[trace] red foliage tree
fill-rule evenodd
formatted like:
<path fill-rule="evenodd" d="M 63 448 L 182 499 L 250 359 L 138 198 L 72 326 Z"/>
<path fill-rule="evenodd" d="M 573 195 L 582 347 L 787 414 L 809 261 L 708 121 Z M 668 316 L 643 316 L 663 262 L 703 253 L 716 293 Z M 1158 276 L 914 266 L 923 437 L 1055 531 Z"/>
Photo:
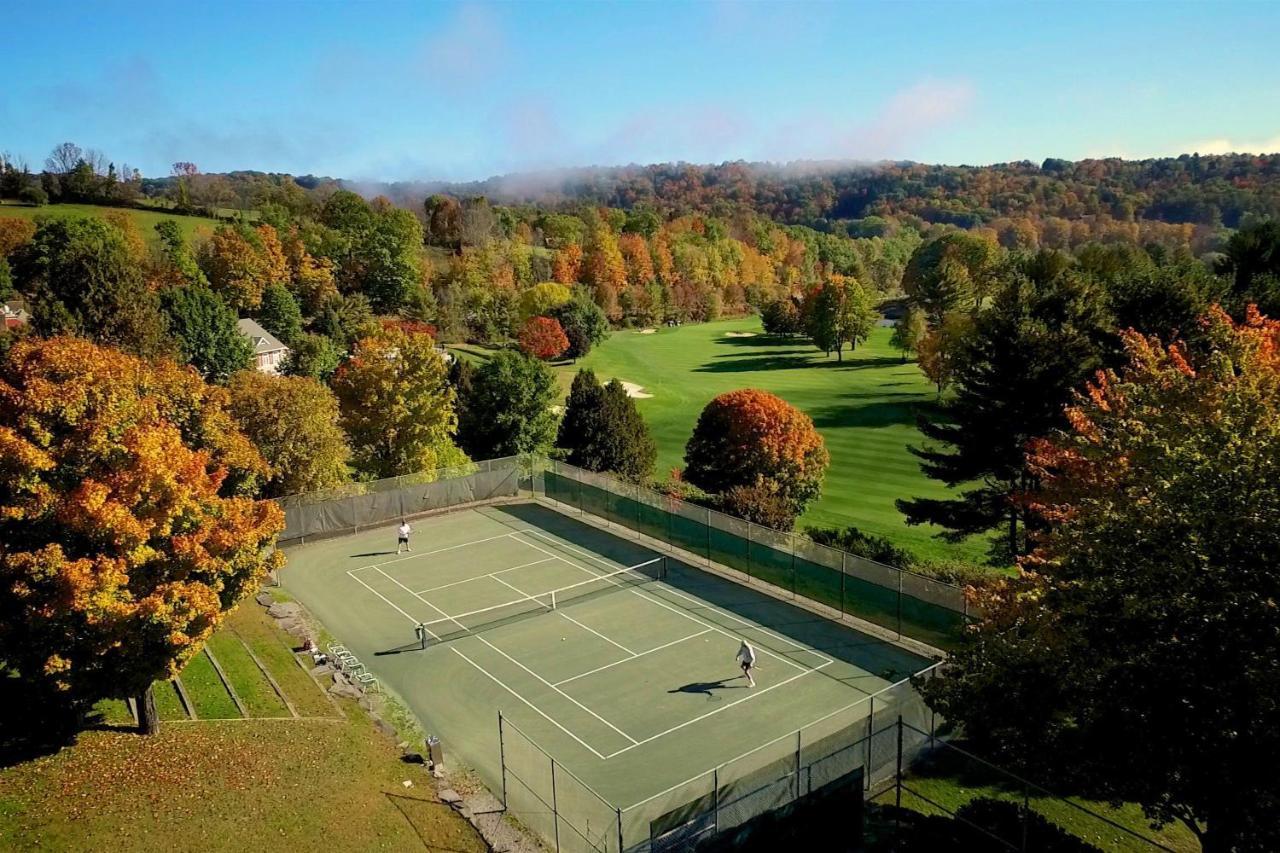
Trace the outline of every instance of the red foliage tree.
<path fill-rule="evenodd" d="M 569 347 L 569 341 L 563 329 L 557 320 L 543 316 L 528 319 L 519 332 L 518 340 L 521 350 L 531 356 L 545 360 L 554 358 L 564 353 Z"/>
<path fill-rule="evenodd" d="M 756 487 L 753 492 L 757 499 L 762 491 L 772 494 L 797 517 L 809 502 L 818 496 L 829 459 L 823 439 L 808 416 L 775 395 L 756 389 L 741 389 L 717 396 L 704 408 L 686 448 L 684 477 L 690 482 L 710 492 L 724 493 L 736 487 Z"/>

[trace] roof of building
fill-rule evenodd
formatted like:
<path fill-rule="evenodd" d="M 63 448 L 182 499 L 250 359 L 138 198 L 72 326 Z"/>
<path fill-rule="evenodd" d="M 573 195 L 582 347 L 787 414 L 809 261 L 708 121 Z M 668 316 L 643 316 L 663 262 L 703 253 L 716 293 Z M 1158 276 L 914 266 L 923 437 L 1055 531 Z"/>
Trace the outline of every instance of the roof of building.
<path fill-rule="evenodd" d="M 248 318 L 242 318 L 237 321 L 237 325 L 240 332 L 252 341 L 255 356 L 287 349 L 286 346 L 253 320 Z"/>

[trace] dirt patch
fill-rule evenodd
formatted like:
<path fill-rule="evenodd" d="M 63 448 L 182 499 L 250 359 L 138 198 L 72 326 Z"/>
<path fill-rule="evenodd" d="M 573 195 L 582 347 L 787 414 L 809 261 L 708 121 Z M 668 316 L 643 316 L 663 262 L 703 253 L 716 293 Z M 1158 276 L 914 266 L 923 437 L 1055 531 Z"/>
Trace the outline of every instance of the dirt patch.
<path fill-rule="evenodd" d="M 639 330 L 638 334 L 653 334 L 657 332 L 656 328 L 647 328 Z"/>
<path fill-rule="evenodd" d="M 643 387 L 635 383 L 620 380 L 621 383 L 628 396 L 637 399 L 643 399 L 652 398 L 654 395 L 645 391 Z"/>
<path fill-rule="evenodd" d="M 757 336 L 757 333 L 753 332 L 746 332 L 733 331 L 725 333 L 725 337 L 738 338 L 748 338 Z"/>

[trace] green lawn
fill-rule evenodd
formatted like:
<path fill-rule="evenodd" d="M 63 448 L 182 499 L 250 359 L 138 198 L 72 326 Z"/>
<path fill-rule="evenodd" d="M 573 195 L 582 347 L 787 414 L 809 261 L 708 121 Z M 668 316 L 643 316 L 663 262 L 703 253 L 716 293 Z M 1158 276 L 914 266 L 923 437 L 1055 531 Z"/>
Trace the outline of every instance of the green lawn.
<path fill-rule="evenodd" d="M 156 240 L 155 225 L 163 220 L 171 219 L 177 222 L 189 241 L 203 233 L 211 233 L 219 224 L 216 220 L 204 217 L 184 216 L 166 212 L 81 204 L 54 204 L 41 207 L 25 206 L 0 201 L 0 216 L 34 219 L 39 216 L 57 217 L 90 216 L 99 216 L 110 211 L 122 210 L 132 216 L 144 239 L 151 241 Z"/>
<path fill-rule="evenodd" d="M 202 652 L 193 657 L 187 664 L 180 675 L 183 684 L 199 718 L 203 720 L 212 720 L 238 718 L 242 716 L 231 698 L 208 657 Z"/>
<path fill-rule="evenodd" d="M 751 317 L 659 330 L 648 335 L 632 329 L 616 332 L 578 364 L 558 367 L 565 390 L 578 367 L 591 367 L 602 380 L 614 378 L 639 384 L 654 397 L 636 401 L 654 434 L 659 449 L 658 476 L 665 477 L 673 467 L 683 467 L 683 449 L 701 410 L 714 395 L 749 386 L 771 391 L 809 414 L 824 437 L 832 459 L 821 497 L 797 524 L 854 525 L 869 533 L 886 536 L 926 557 L 984 559 L 988 543 L 979 537 L 957 546 L 933 538 L 936 527 L 908 527 L 894 505 L 895 498 L 916 496 L 943 497 L 949 493 L 943 485 L 925 478 L 906 446 L 922 441 L 915 422 L 918 414 L 934 407 L 935 392 L 914 363 L 903 364 L 899 354 L 889 346 L 890 328 L 876 328 L 870 341 L 840 362 L 817 351 L 806 339 L 780 340 L 762 336 L 759 318 Z M 754 337 L 730 337 L 731 333 L 757 333 Z"/>
<path fill-rule="evenodd" d="M 422 767 L 403 764 L 393 741 L 377 733 L 355 702 L 344 699 L 342 712 L 292 657 L 290 641 L 252 599 L 237 609 L 209 644 L 250 714 L 263 710 L 278 719 L 239 719 L 164 724 L 155 736 L 133 734 L 131 716 L 122 700 L 104 701 L 98 708 L 104 722 L 80 733 L 74 744 L 35 759 L 0 755 L 0 849 L 177 851 L 182 850 L 235 851 L 273 846 L 286 850 L 424 850 L 481 853 L 488 849 L 473 828 L 431 794 L 433 787 Z M 239 716 L 203 652 L 180 675 L 202 715 Z M 157 683 L 154 694 L 163 720 L 185 719 L 172 682 Z M 257 656 L 301 715 L 301 719 L 279 719 L 289 715 L 247 650 Z"/>
<path fill-rule="evenodd" d="M 252 658 L 245 646 L 233 632 L 221 631 L 211 637 L 208 645 L 216 657 L 237 695 L 244 704 L 248 715 L 256 717 L 286 717 L 290 715 L 286 706 Z"/>
<path fill-rule="evenodd" d="M 153 693 L 159 718 L 163 721 L 180 720 L 190 719 L 184 708 L 173 681 L 157 682 L 153 688 Z"/>
<path fill-rule="evenodd" d="M 1138 805 L 1128 802 L 1116 808 L 1104 802 L 1078 798 L 1074 801 L 1084 809 L 1075 808 L 1066 800 L 1045 796 L 1030 795 L 1026 801 L 1031 809 L 1073 835 L 1104 851 L 1131 851 L 1137 853 L 1154 850 L 1152 846 L 1112 824 L 1154 840 L 1173 850 L 1191 853 L 1200 849 L 1200 845 L 1188 829 L 1180 823 L 1169 824 L 1158 830 L 1152 829 Z M 951 773 L 934 771 L 921 775 L 908 775 L 901 801 L 902 807 L 928 815 L 954 814 L 956 810 L 975 799 L 984 798 L 1020 803 L 1024 800 L 1022 790 L 984 778 L 976 778 L 973 772 L 953 767 Z M 895 792 L 891 788 L 875 799 L 882 804 L 894 804 Z"/>

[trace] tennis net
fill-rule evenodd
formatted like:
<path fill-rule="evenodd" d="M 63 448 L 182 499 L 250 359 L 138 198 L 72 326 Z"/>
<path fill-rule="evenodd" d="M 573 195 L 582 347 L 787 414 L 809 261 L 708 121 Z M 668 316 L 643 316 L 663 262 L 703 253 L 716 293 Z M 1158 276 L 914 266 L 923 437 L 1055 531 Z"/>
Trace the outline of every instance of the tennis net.
<path fill-rule="evenodd" d="M 666 556 L 660 556 L 642 563 L 537 594 L 527 594 L 521 598 L 459 614 L 445 616 L 422 624 L 430 642 L 444 642 L 521 619 L 547 613 L 574 603 L 666 578 Z"/>

